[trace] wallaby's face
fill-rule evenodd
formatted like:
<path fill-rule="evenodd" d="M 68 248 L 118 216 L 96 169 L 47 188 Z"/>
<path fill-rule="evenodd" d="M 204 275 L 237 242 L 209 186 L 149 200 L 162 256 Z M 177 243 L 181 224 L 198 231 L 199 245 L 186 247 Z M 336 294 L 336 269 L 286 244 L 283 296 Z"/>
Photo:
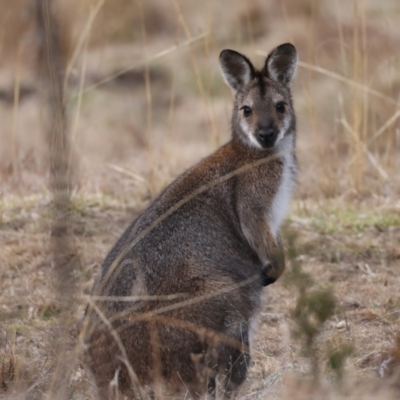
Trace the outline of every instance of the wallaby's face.
<path fill-rule="evenodd" d="M 253 148 L 264 149 L 273 148 L 287 135 L 293 131 L 295 120 L 290 91 L 290 85 L 297 65 L 297 55 L 295 47 L 290 44 L 283 44 L 275 49 L 267 58 L 264 67 L 261 71 L 257 71 L 246 57 L 233 50 L 225 50 L 220 53 L 220 65 L 225 80 L 233 91 L 235 98 L 235 103 L 232 120 L 234 133 L 239 136 L 242 141 Z"/>

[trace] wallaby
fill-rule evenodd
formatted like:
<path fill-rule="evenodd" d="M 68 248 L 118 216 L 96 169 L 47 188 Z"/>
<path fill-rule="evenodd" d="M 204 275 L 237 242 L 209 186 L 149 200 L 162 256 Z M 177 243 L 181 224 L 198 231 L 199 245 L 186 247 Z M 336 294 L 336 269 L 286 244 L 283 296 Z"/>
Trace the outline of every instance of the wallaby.
<path fill-rule="evenodd" d="M 94 376 L 101 399 L 112 398 L 113 393 L 121 393 L 131 398 L 164 397 L 183 398 L 221 395 L 225 398 L 233 397 L 245 379 L 250 359 L 251 323 L 258 313 L 263 287 L 276 281 L 284 271 L 284 259 L 279 232 L 295 183 L 297 167 L 295 152 L 295 118 L 290 87 L 297 63 L 297 54 L 294 45 L 287 43 L 276 48 L 269 54 L 262 69 L 257 71 L 247 57 L 233 50 L 222 50 L 219 59 L 223 77 L 233 91 L 232 140 L 185 172 L 166 188 L 152 204 L 132 223 L 107 256 L 93 289 L 84 324 L 87 362 Z"/>

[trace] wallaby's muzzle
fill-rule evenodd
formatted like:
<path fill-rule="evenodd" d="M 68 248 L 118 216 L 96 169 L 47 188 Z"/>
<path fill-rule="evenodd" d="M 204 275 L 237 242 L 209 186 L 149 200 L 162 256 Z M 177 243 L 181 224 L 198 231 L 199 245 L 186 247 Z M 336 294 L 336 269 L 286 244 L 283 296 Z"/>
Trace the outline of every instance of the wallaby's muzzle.
<path fill-rule="evenodd" d="M 259 129 L 257 136 L 257 138 L 259 142 L 263 148 L 271 148 L 275 146 L 276 140 L 278 136 L 278 131 L 274 127 L 270 127 L 268 128 L 263 128 Z"/>

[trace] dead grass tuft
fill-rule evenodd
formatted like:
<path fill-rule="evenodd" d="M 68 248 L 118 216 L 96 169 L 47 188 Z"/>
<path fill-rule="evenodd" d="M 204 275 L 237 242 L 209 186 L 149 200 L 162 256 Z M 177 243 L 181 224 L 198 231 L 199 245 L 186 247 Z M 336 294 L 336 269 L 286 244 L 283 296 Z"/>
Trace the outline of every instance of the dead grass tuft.
<path fill-rule="evenodd" d="M 7 392 L 11 383 L 15 381 L 17 378 L 19 367 L 19 362 L 18 358 L 15 353 L 15 336 L 12 344 L 7 337 L 4 340 L 4 344 L 2 347 L 0 355 L 0 371 L 1 387 L 2 391 Z"/>

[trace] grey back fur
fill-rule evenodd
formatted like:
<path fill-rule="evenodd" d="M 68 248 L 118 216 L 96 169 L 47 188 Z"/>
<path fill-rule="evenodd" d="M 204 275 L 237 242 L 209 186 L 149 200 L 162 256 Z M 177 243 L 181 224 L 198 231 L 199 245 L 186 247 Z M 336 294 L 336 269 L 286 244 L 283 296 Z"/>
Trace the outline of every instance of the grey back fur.
<path fill-rule="evenodd" d="M 218 389 L 225 398 L 233 397 L 245 379 L 250 359 L 250 322 L 257 316 L 263 287 L 276 281 L 284 270 L 284 258 L 278 230 L 286 212 L 294 185 L 297 166 L 295 155 L 295 119 L 290 88 L 297 61 L 296 49 L 290 44 L 284 44 L 272 51 L 261 71 L 256 70 L 246 57 L 232 50 L 224 50 L 220 56 L 221 70 L 234 95 L 231 141 L 181 175 L 163 191 L 155 201 L 132 223 L 107 256 L 94 286 L 84 325 L 86 349 L 86 361 L 94 376 L 101 399 L 113 398 L 115 390 L 133 398 L 145 398 L 154 396 L 201 397 L 207 394 L 214 396 Z"/>

